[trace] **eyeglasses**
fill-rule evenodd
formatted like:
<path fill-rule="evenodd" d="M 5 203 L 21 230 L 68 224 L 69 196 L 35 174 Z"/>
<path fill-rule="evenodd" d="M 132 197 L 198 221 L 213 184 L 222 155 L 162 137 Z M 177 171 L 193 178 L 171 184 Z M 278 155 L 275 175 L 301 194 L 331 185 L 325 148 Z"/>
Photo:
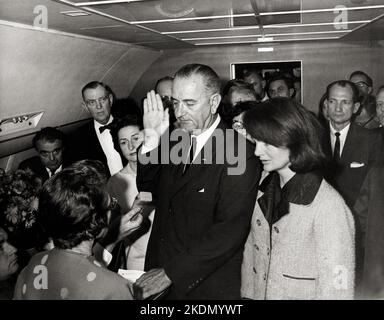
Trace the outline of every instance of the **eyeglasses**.
<path fill-rule="evenodd" d="M 359 87 L 369 87 L 369 86 L 366 82 L 362 81 L 358 81 L 360 82 L 356 82 L 355 85 Z"/>
<path fill-rule="evenodd" d="M 109 95 L 105 95 L 107 96 L 104 96 L 94 100 L 89 100 L 85 101 L 85 103 L 88 107 L 92 107 L 92 108 L 97 106 L 97 101 L 98 103 L 99 104 L 104 105 L 109 99 Z"/>

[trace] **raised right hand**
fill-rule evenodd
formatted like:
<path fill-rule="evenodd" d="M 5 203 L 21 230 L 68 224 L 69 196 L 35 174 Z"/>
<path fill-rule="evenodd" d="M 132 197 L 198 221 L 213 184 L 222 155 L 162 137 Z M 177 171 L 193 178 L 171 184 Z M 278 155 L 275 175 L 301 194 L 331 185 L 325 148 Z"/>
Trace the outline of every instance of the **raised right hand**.
<path fill-rule="evenodd" d="M 162 101 L 160 96 L 153 91 L 147 92 L 147 97 L 144 101 L 143 105 L 144 113 L 143 119 L 144 131 L 144 144 L 148 144 L 149 140 L 155 140 L 159 141 L 162 134 L 166 131 L 169 126 L 169 116 L 168 109 L 164 110 Z"/>

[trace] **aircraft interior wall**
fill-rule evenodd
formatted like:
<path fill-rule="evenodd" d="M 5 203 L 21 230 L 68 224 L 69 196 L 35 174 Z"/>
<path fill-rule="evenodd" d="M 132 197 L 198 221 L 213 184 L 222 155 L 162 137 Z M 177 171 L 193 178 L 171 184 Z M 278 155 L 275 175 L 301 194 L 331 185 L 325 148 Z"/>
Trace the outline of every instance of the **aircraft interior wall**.
<path fill-rule="evenodd" d="M 111 87 L 118 98 L 123 98 L 128 96 L 143 72 L 161 55 L 160 51 L 122 43 L 84 37 L 48 30 L 43 31 L 35 30 L 27 26 L 10 23 L 0 25 L 0 38 L 3 44 L 0 51 L 0 111 L 2 119 L 37 111 L 45 111 L 37 127 L 32 129 L 8 135 L 0 136 L 0 167 L 8 170 L 17 168 L 18 163 L 27 157 L 33 155 L 33 151 L 29 150 L 32 146 L 31 142 L 35 132 L 46 126 L 60 127 L 64 132 L 69 133 L 89 117 L 87 113 L 81 106 L 81 88 L 87 83 L 93 80 L 105 81 Z"/>

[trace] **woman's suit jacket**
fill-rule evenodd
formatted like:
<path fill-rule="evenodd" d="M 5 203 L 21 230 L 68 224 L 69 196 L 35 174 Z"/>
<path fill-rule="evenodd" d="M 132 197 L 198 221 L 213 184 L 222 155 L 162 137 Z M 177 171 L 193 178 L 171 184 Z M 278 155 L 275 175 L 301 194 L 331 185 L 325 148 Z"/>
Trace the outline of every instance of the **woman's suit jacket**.
<path fill-rule="evenodd" d="M 251 225 L 251 231 L 246 242 L 243 256 L 241 294 L 243 298 L 257 299 L 353 299 L 354 281 L 354 222 L 350 211 L 342 198 L 328 183 L 323 180 L 313 202 L 309 205 L 289 204 L 289 213 L 273 224 L 271 230 L 262 212 L 258 202 L 256 202 Z M 258 198 L 262 196 L 263 192 L 259 191 Z"/>

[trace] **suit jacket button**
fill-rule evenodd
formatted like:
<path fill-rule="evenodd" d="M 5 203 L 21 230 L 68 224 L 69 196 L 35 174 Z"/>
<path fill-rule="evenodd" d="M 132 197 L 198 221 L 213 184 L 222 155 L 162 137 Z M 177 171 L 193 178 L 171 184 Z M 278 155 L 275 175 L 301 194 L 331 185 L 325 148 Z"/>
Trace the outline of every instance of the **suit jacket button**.
<path fill-rule="evenodd" d="M 274 229 L 276 233 L 279 233 L 279 229 L 275 226 L 274 225 Z"/>

